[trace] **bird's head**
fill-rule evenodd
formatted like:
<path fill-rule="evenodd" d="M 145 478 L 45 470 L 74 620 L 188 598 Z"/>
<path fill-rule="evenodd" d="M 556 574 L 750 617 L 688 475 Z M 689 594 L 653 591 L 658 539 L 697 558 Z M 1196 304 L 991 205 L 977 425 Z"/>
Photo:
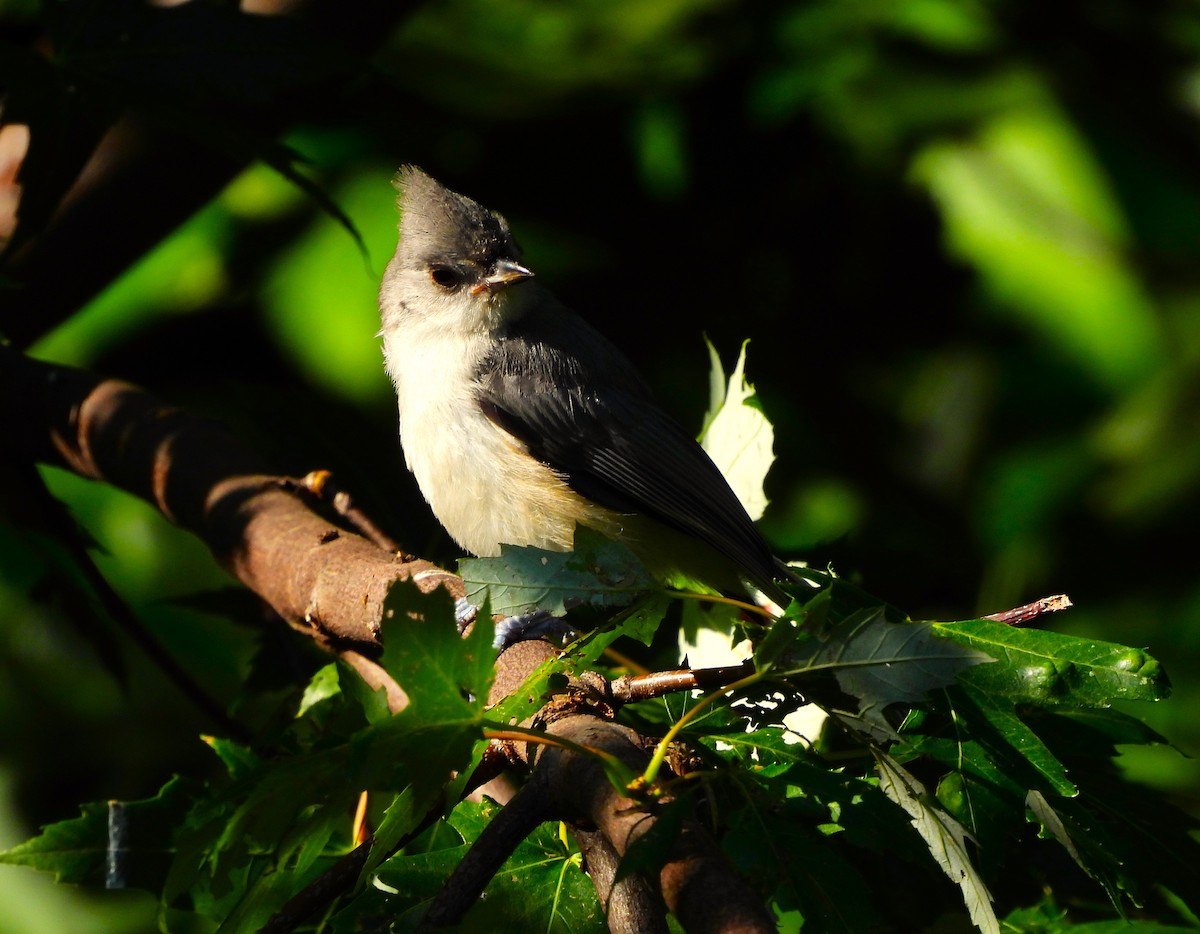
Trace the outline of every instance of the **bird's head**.
<path fill-rule="evenodd" d="M 534 274 L 520 262 L 520 252 L 503 217 L 462 195 L 453 192 L 415 166 L 402 167 L 395 182 L 399 190 L 400 234 L 397 249 L 382 282 L 381 305 L 384 332 L 420 322 L 435 327 L 464 331 L 493 330 L 520 314 L 522 302 L 514 286 L 531 278 Z"/>

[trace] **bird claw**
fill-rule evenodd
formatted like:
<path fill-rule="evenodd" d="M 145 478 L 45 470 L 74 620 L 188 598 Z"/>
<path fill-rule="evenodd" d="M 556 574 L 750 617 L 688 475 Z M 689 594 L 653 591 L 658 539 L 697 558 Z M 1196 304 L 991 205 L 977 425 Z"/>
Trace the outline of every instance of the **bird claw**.
<path fill-rule="evenodd" d="M 563 620 L 544 610 L 535 610 L 528 613 L 506 617 L 495 624 L 493 647 L 498 650 L 503 650 L 518 642 L 539 639 L 563 643 L 574 637 L 577 631 Z M 455 620 L 460 637 L 467 629 L 477 619 L 479 610 L 464 598 L 458 598 L 455 602 Z"/>
<path fill-rule="evenodd" d="M 456 598 L 455 605 L 455 620 L 458 632 L 461 637 L 464 634 L 468 626 L 476 620 L 478 613 L 478 608 L 474 606 L 464 597 Z"/>
<path fill-rule="evenodd" d="M 544 610 L 536 610 L 529 613 L 504 618 L 496 624 L 493 647 L 497 649 L 505 649 L 518 642 L 536 639 L 564 643 L 575 636 L 576 630 L 565 621 Z"/>

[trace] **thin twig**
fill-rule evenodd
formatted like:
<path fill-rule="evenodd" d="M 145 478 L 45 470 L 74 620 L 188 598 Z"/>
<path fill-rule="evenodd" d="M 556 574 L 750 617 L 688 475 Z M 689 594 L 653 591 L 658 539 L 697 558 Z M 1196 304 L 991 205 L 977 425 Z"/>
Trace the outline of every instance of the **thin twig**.
<path fill-rule="evenodd" d="M 1010 625 L 1022 625 L 1044 614 L 1064 610 L 1072 606 L 1070 598 L 1064 593 L 1045 597 L 1031 603 L 1015 608 L 987 615 L 981 618 L 1000 622 Z"/>
<path fill-rule="evenodd" d="M 681 691 L 700 690 L 709 691 L 720 688 L 745 678 L 754 672 L 753 662 L 747 661 L 740 665 L 702 669 L 686 669 L 658 672 L 641 675 L 627 675 L 616 678 L 609 684 L 610 700 L 623 704 L 654 698 Z"/>

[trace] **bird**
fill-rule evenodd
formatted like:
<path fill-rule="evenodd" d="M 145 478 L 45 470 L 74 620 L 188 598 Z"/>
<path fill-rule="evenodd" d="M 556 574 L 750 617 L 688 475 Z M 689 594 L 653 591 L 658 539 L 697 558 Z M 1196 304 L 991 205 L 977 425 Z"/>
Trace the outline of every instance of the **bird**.
<path fill-rule="evenodd" d="M 395 177 L 400 215 L 398 245 L 380 284 L 381 335 L 386 369 L 397 395 L 401 444 L 406 463 L 436 518 L 463 549 L 480 557 L 500 555 L 501 545 L 532 546 L 558 553 L 573 550 L 577 526 L 588 527 L 627 546 L 664 586 L 701 593 L 720 593 L 786 607 L 791 599 L 776 581 L 791 577 L 786 565 L 775 556 L 720 471 L 696 439 L 662 408 L 628 358 L 606 337 L 537 282 L 502 215 L 443 185 L 416 166 L 403 166 Z"/>

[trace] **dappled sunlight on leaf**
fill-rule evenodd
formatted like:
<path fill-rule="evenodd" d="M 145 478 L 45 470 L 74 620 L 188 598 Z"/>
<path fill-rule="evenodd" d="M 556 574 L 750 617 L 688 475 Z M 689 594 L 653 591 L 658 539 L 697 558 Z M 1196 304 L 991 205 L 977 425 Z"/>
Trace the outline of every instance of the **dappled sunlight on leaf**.
<path fill-rule="evenodd" d="M 774 459 L 774 430 L 763 412 L 753 386 L 746 380 L 744 371 L 746 359 L 747 344 L 743 343 L 735 366 L 719 396 L 713 392 L 701 440 L 703 447 L 737 495 L 750 518 L 758 520 L 768 506 L 763 484 Z M 719 380 L 723 374 L 719 357 L 710 342 L 709 347 L 713 378 Z"/>
<path fill-rule="evenodd" d="M 967 852 L 968 835 L 962 826 L 934 803 L 920 782 L 888 756 L 876 753 L 881 787 L 886 795 L 909 814 L 913 826 L 925 841 L 931 853 L 947 876 L 962 889 L 963 898 L 973 923 L 983 934 L 999 934 L 1000 926 L 991 907 L 992 897 L 972 863 Z"/>

